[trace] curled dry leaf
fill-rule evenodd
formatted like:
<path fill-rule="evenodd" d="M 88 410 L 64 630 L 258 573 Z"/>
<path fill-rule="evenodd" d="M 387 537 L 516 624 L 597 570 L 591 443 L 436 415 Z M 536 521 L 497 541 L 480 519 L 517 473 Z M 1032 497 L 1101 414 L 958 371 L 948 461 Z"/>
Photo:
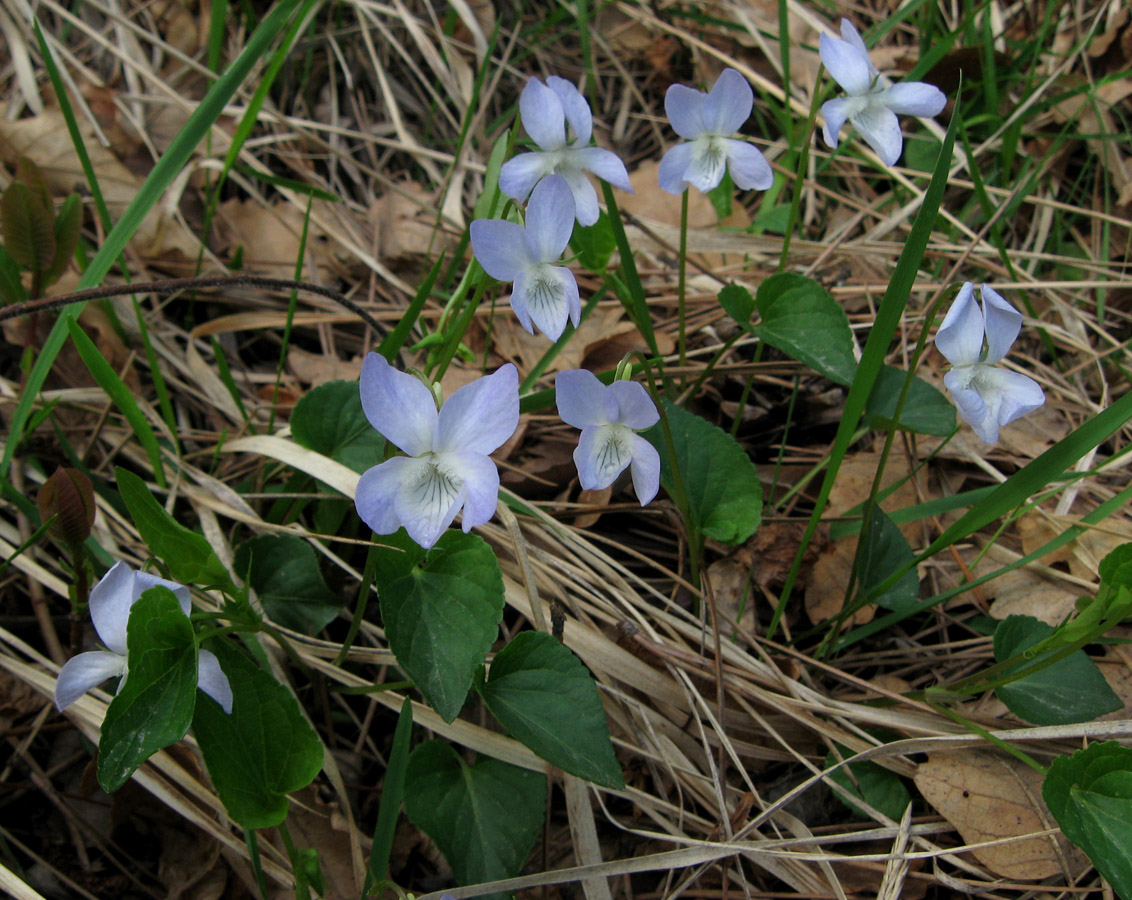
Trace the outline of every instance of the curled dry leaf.
<path fill-rule="evenodd" d="M 966 844 L 975 844 L 1029 835 L 1055 828 L 1056 824 L 1041 798 L 1041 774 L 1011 757 L 988 751 L 967 749 L 952 752 L 929 754 L 927 761 L 919 766 L 913 780 L 924 799 L 955 827 Z M 1028 881 L 1058 876 L 1072 882 L 1089 864 L 1086 857 L 1058 833 L 996 844 L 971 851 L 980 863 L 1004 878 Z"/>

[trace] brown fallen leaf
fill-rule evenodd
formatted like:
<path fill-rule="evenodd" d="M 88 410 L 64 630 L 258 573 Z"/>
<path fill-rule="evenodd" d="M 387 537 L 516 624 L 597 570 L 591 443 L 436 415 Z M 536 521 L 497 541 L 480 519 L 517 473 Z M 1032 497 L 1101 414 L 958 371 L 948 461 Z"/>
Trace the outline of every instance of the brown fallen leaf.
<path fill-rule="evenodd" d="M 77 188 L 85 193 L 86 180 L 61 113 L 56 109 L 49 109 L 39 116 L 15 121 L 0 121 L 0 159 L 11 165 L 22 154 L 38 163 L 54 194 L 66 195 Z M 135 251 L 146 257 L 178 256 L 195 260 L 199 246 L 199 240 L 174 218 L 165 197 L 159 200 L 136 231 L 131 243 Z M 116 221 L 138 192 L 141 180 L 96 139 L 91 128 L 80 119 L 79 127 L 112 218 Z"/>
<path fill-rule="evenodd" d="M 857 542 L 856 537 L 839 540 L 830 544 L 819 554 L 805 587 L 804 607 L 808 618 L 815 625 L 832 620 L 843 608 L 846 588 L 851 575 Z M 872 620 L 876 611 L 875 605 L 867 605 L 856 611 L 846 622 L 846 627 L 864 624 Z"/>
<path fill-rule="evenodd" d="M 1042 775 L 1014 758 L 986 750 L 965 749 L 928 755 L 928 760 L 917 767 L 914 782 L 925 800 L 956 828 L 965 844 L 973 844 L 1034 834 L 1057 826 L 1041 798 Z M 1071 883 L 1089 864 L 1085 855 L 1071 845 L 1059 832 L 971 850 L 981 864 L 1003 878 L 1029 881 L 1058 876 Z"/>
<path fill-rule="evenodd" d="M 255 201 L 234 198 L 221 204 L 216 215 L 217 250 L 233 253 L 242 246 L 244 270 L 284 278 L 293 277 L 300 247 L 306 208 L 284 201 L 266 207 Z M 312 220 L 309 227 L 303 269 L 303 279 L 323 283 L 330 277 L 330 258 L 319 239 L 326 236 Z"/>

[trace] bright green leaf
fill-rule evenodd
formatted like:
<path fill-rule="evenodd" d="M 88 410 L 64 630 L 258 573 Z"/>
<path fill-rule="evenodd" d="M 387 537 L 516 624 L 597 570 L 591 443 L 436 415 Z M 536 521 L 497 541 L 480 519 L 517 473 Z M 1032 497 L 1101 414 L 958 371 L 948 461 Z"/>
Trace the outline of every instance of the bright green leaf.
<path fill-rule="evenodd" d="M 291 418 L 292 433 L 296 442 L 335 460 L 360 473 L 382 462 L 385 443 L 384 439 L 366 419 L 361 404 L 358 383 L 354 381 L 332 381 L 315 387 L 297 402 Z"/>
<path fill-rule="evenodd" d="M 899 426 L 902 430 L 938 436 L 950 436 L 956 425 L 955 408 L 944 394 L 924 380 L 914 376 L 901 415 Z M 866 407 L 870 427 L 876 429 L 887 429 L 891 426 L 906 372 L 888 365 L 882 367 Z"/>
<path fill-rule="evenodd" d="M 131 608 L 127 628 L 128 672 L 119 692 L 109 705 L 101 730 L 98 761 L 98 781 L 105 791 L 113 793 L 123 785 L 138 766 L 159 750 L 182 739 L 192 720 L 196 694 L 197 672 L 197 651 L 193 629 L 174 594 L 167 588 L 159 586 L 145 591 Z"/>
<path fill-rule="evenodd" d="M 814 279 L 791 273 L 779 273 L 763 281 L 759 287 L 753 305 L 748 291 L 735 285 L 723 289 L 718 297 L 721 305 L 744 329 L 838 384 L 849 385 L 853 380 L 857 364 L 853 353 L 854 343 L 847 315 L 838 303 Z M 761 318 L 758 324 L 751 324 L 749 319 L 756 305 Z"/>
<path fill-rule="evenodd" d="M 1122 898 L 1132 898 L 1132 855 L 1127 851 L 1132 845 L 1132 750 L 1112 741 L 1094 744 L 1070 756 L 1053 759 L 1042 786 L 1043 799 L 1066 837 L 1087 853 L 1094 866 Z"/>
<path fill-rule="evenodd" d="M 604 710 L 593 678 L 578 658 L 566 647 L 549 634 L 528 631 L 519 633 L 493 660 L 487 682 L 482 688 L 482 694 L 490 711 L 511 734 L 545 760 L 580 778 L 617 789 L 625 787 L 622 772 L 614 752 Z"/>
<path fill-rule="evenodd" d="M 315 551 L 308 542 L 294 535 L 262 535 L 245 542 L 238 548 L 234 563 L 236 570 L 256 592 L 267 614 L 278 624 L 296 631 L 315 634 L 336 618 L 342 606 L 342 598 L 328 588 L 322 576 Z"/>
<path fill-rule="evenodd" d="M 256 664 L 248 656 L 225 641 L 211 641 L 209 647 L 219 659 L 233 692 L 233 711 L 228 715 L 212 698 L 202 697 L 193 718 L 193 730 L 218 794 L 232 819 L 247 830 L 278 825 L 287 816 L 288 802 L 286 795 L 307 786 L 321 770 L 324 752 L 318 736 L 306 720 L 293 693 Z"/>
<path fill-rule="evenodd" d="M 995 689 L 999 698 L 1017 717 L 1038 725 L 1055 725 L 1085 722 L 1121 708 L 1122 704 L 1094 663 L 1084 652 L 1080 650 L 1031 674 Z M 994 636 L 994 654 L 997 662 L 1002 662 L 1023 652 L 1054 633 L 1054 628 L 1031 616 L 1013 615 L 1000 622 Z M 1007 670 L 1006 674 L 1039 661 L 1042 657 L 1032 660 L 1027 660 Z"/>
<path fill-rule="evenodd" d="M 616 248 L 616 241 L 608 214 L 603 209 L 594 225 L 588 226 L 575 225 L 570 242 L 580 264 L 589 271 L 598 274 L 604 273 L 611 257 Z"/>
<path fill-rule="evenodd" d="M 494 552 L 480 537 L 449 529 L 429 551 L 421 548 L 402 530 L 382 541 L 393 546 L 376 550 L 376 576 L 386 636 L 401 668 L 409 675 L 431 706 L 447 721 L 452 721 L 459 713 L 476 674 L 498 634 L 504 601 L 502 576 Z"/>
<path fill-rule="evenodd" d="M 233 590 L 229 574 L 205 538 L 179 524 L 166 512 L 140 477 L 120 467 L 116 469 L 116 478 L 120 493 L 143 540 L 154 555 L 165 562 L 174 581 L 201 586 L 218 586 Z"/>
<path fill-rule="evenodd" d="M 899 528 L 881 509 L 874 509 L 862 538 L 864 542 L 858 553 L 857 561 L 858 567 L 857 574 L 860 595 L 866 596 L 892 573 L 906 567 L 914 558 L 914 554 Z M 880 606 L 896 611 L 905 611 L 915 606 L 918 600 L 918 579 L 916 571 L 913 567 L 891 588 L 874 601 Z"/>
<path fill-rule="evenodd" d="M 911 798 L 903 780 L 896 773 L 868 759 L 839 767 L 829 777 L 847 790 L 850 794 L 863 800 L 878 811 L 899 823 Z M 871 818 L 860 807 L 838 794 L 838 800 L 852 812 L 867 820 Z M 839 760 L 831 753 L 825 758 L 824 767 L 828 769 Z M 839 747 L 842 757 L 851 756 L 852 752 L 844 747 Z"/>
<path fill-rule="evenodd" d="M 445 742 L 433 739 L 418 746 L 410 756 L 406 774 L 405 809 L 409 819 L 434 841 L 448 861 L 458 884 L 468 885 L 518 876 L 544 823 L 547 779 L 543 773 L 526 770 L 483 756 L 470 766 Z"/>
<path fill-rule="evenodd" d="M 672 497 L 678 496 L 674 468 L 679 470 L 689 506 L 690 526 L 706 536 L 727 544 L 738 544 L 749 538 L 761 523 L 762 491 L 755 466 L 740 445 L 726 432 L 680 407 L 664 402 L 676 458 L 671 456 L 661 425 L 655 426 L 644 435 L 658 448 L 661 459 L 661 483 Z"/>

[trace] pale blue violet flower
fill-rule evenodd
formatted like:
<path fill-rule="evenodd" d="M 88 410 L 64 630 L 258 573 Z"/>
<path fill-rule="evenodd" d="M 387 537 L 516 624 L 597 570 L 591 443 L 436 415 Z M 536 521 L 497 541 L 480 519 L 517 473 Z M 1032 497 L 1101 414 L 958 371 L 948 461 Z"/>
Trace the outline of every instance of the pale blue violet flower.
<path fill-rule="evenodd" d="M 773 172 L 761 152 L 749 143 L 732 137 L 749 117 L 753 107 L 753 92 L 747 80 L 735 69 L 727 68 L 721 74 L 709 92 L 705 93 L 679 84 L 670 85 L 665 98 L 665 109 L 673 129 L 686 140 L 666 151 L 658 170 L 659 187 L 670 193 L 679 195 L 691 184 L 704 193 L 721 184 L 725 170 L 729 169 L 734 183 L 740 189 L 768 189 L 773 184 Z"/>
<path fill-rule="evenodd" d="M 935 340 L 936 346 L 953 367 L 944 377 L 945 384 L 955 401 L 960 414 L 984 443 L 994 443 L 998 440 L 999 428 L 1042 406 L 1046 400 L 1041 387 L 1029 377 L 994 365 L 1005 357 L 1020 331 L 1023 316 L 1000 295 L 986 284 L 981 285 L 982 309 L 975 303 L 973 283 L 964 284 L 938 330 Z"/>
<path fill-rule="evenodd" d="M 824 102 L 821 112 L 825 121 L 823 132 L 826 143 L 833 148 L 838 147 L 838 133 L 847 119 L 886 165 L 894 165 L 901 155 L 903 141 L 897 114 L 931 117 L 940 113 L 946 105 L 946 97 L 936 86 L 920 82 L 899 83 L 885 87 L 880 82 L 880 74 L 872 62 L 862 38 L 848 19 L 841 19 L 841 40 L 824 33 L 820 35 L 819 48 L 821 60 L 831 75 L 850 96 Z"/>
<path fill-rule="evenodd" d="M 67 708 L 82 695 L 111 677 L 121 677 L 118 690 L 124 685 L 127 677 L 127 627 L 131 608 L 146 590 L 160 586 L 173 592 L 187 617 L 191 608 L 191 598 L 187 587 L 151 574 L 131 569 L 125 562 L 118 561 L 90 591 L 89 610 L 98 637 L 107 649 L 80 653 L 66 662 L 61 669 L 55 685 L 55 703 L 59 711 Z M 234 695 L 214 653 L 203 649 L 198 651 L 198 688 L 217 702 L 227 714 L 231 712 Z"/>
<path fill-rule="evenodd" d="M 465 533 L 491 519 L 497 507 L 499 480 L 496 464 L 488 456 L 512 436 L 519 419 L 518 370 L 510 363 L 454 392 L 438 411 L 432 392 L 421 380 L 390 365 L 383 356 L 370 352 L 364 361 L 360 379 L 360 397 L 367 420 L 388 440 L 408 455 L 385 461 L 364 472 L 356 489 L 356 507 L 359 515 L 376 534 L 393 534 L 403 525 L 411 538 L 423 548 L 431 548 L 463 508 L 462 528 Z"/>
<path fill-rule="evenodd" d="M 530 80 L 520 96 L 520 112 L 523 126 L 540 150 L 521 154 L 506 162 L 500 170 L 498 184 L 503 194 L 524 202 L 537 184 L 547 175 L 558 174 L 565 179 L 573 195 L 577 222 L 586 226 L 594 224 L 599 216 L 597 193 L 585 174 L 591 173 L 612 185 L 634 194 L 624 163 L 612 151 L 589 145 L 592 134 L 592 115 L 588 104 L 574 85 L 561 77 L 549 76 L 545 85 L 535 77 Z"/>
<path fill-rule="evenodd" d="M 471 222 L 470 233 L 474 254 L 486 272 L 499 281 L 515 283 L 509 301 L 522 326 L 532 334 L 534 325 L 552 340 L 557 340 L 564 330 L 568 319 L 577 327 L 581 313 L 579 290 L 575 277 L 568 268 L 556 265 L 570 239 L 574 224 L 574 201 L 569 187 L 562 176 L 552 175 L 542 180 L 533 192 L 527 209 L 525 226 L 500 219 L 482 219 Z"/>
<path fill-rule="evenodd" d="M 635 382 L 619 380 L 606 387 L 591 371 L 579 369 L 558 372 L 555 382 L 556 396 L 559 415 L 568 424 L 583 431 L 573 455 L 582 489 L 600 490 L 609 486 L 630 464 L 633 485 L 642 507 L 654 498 L 659 488 L 660 460 L 656 448 L 636 432 L 654 426 L 659 420 L 657 409 L 643 386 Z"/>

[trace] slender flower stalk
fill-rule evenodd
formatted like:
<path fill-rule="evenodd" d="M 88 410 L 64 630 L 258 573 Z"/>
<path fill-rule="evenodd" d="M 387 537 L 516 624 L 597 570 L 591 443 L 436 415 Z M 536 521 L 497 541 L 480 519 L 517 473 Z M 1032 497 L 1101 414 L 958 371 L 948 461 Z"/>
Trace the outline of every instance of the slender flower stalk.
<path fill-rule="evenodd" d="M 936 346 L 953 367 L 944 377 L 945 385 L 955 400 L 959 413 L 983 442 L 990 444 L 997 441 L 1001 427 L 1042 406 L 1046 399 L 1041 388 L 1032 378 L 995 365 L 1005 357 L 1020 332 L 1023 316 L 999 294 L 985 283 L 981 287 L 982 309 L 975 303 L 973 283 L 964 284 L 938 330 L 935 340 Z"/>
<path fill-rule="evenodd" d="M 173 592 L 187 617 L 192 606 L 188 588 L 180 584 L 129 568 L 124 562 L 117 562 L 90 591 L 89 607 L 92 620 L 99 638 L 107 649 L 80 653 L 66 662 L 61 669 L 55 685 L 55 703 L 59 710 L 65 709 L 82 695 L 111 677 L 121 677 L 119 691 L 128 677 L 127 628 L 131 608 L 147 589 L 162 586 Z M 228 714 L 232 711 L 233 696 L 228 680 L 221 669 L 217 658 L 210 650 L 198 650 L 198 688 L 217 702 Z"/>
<path fill-rule="evenodd" d="M 480 219 L 472 222 L 470 232 L 474 255 L 488 274 L 502 282 L 515 282 L 509 301 L 521 324 L 529 332 L 534 334 L 534 325 L 553 341 L 560 337 L 569 319 L 576 328 L 580 321 L 581 307 L 577 282 L 569 268 L 556 265 L 570 240 L 575 218 L 573 195 L 565 179 L 557 175 L 551 175 L 540 182 L 531 195 L 525 226 L 499 219 Z"/>
<path fill-rule="evenodd" d="M 364 472 L 358 484 L 355 501 L 360 518 L 377 534 L 392 534 L 404 525 L 410 537 L 425 549 L 432 547 L 462 509 L 464 533 L 490 520 L 496 510 L 499 485 L 498 470 L 489 455 L 505 442 L 517 427 L 519 416 L 518 372 L 512 363 L 455 391 L 439 411 L 430 389 L 416 377 L 397 370 L 378 354 L 369 352 L 363 364 L 360 382 L 361 403 L 368 420 L 385 438 L 408 455 L 392 458 Z"/>
<path fill-rule="evenodd" d="M 520 97 L 520 114 L 524 128 L 540 149 L 518 155 L 505 163 L 500 170 L 499 186 L 502 193 L 523 202 L 542 179 L 555 174 L 564 178 L 573 195 L 576 218 L 580 225 L 592 225 L 597 221 L 599 210 L 596 191 L 586 176 L 591 173 L 612 185 L 630 193 L 634 192 L 623 162 L 612 151 L 589 145 L 592 135 L 592 114 L 588 104 L 574 85 L 558 76 L 549 76 L 545 85 L 535 77 L 528 82 Z"/>
<path fill-rule="evenodd" d="M 558 372 L 555 383 L 559 415 L 566 423 L 582 430 L 578 446 L 573 453 L 582 489 L 599 490 L 609 486 L 630 465 L 633 483 L 639 501 L 643 507 L 654 498 L 659 488 L 660 460 L 656 448 L 636 432 L 654 426 L 659 420 L 657 409 L 643 386 L 632 381 L 616 381 L 610 386 L 603 385 L 591 371 L 579 369 Z"/>
<path fill-rule="evenodd" d="M 665 97 L 666 112 L 673 129 L 686 140 L 669 149 L 662 159 L 658 172 L 659 186 L 669 193 L 680 194 L 692 185 L 705 193 L 721 184 L 725 170 L 729 171 L 735 185 L 741 189 L 767 190 L 773 183 L 773 172 L 761 152 L 751 144 L 732 137 L 750 116 L 754 99 L 750 84 L 736 69 L 724 69 L 708 94 L 676 83 L 670 86 Z"/>
<path fill-rule="evenodd" d="M 901 155 L 903 140 L 897 115 L 937 116 L 946 105 L 946 96 L 935 86 L 921 82 L 909 82 L 883 86 L 880 74 L 872 62 L 862 38 L 848 19 L 841 19 L 841 40 L 824 33 L 820 36 L 819 49 L 821 60 L 836 82 L 847 92 L 849 96 L 828 101 L 821 107 L 825 122 L 823 133 L 826 143 L 835 150 L 838 145 L 838 133 L 847 120 L 854 127 L 887 167 L 894 165 Z"/>

